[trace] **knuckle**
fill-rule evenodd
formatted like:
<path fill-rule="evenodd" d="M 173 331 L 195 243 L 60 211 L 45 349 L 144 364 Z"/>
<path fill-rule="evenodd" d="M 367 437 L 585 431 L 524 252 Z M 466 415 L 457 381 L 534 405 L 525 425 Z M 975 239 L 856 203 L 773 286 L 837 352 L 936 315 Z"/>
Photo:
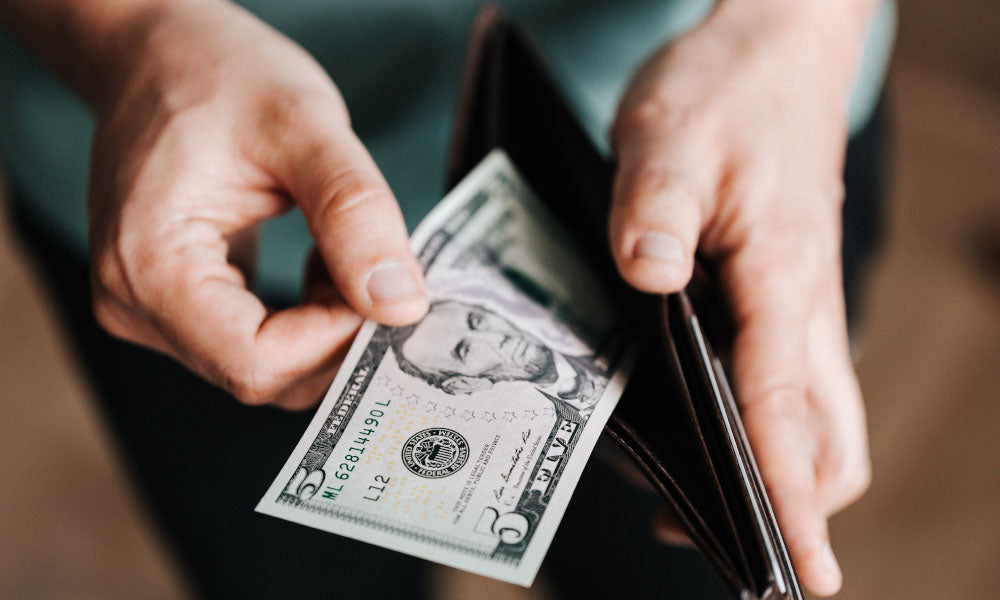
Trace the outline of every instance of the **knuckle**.
<path fill-rule="evenodd" d="M 742 409 L 748 419 L 771 425 L 777 425 L 786 424 L 791 427 L 797 427 L 807 422 L 808 412 L 808 406 L 805 400 L 805 390 L 803 386 L 788 382 L 789 383 L 776 383 L 764 386 L 744 400 Z M 750 412 L 757 412 L 757 415 L 751 415 Z"/>
<path fill-rule="evenodd" d="M 654 94 L 624 109 L 617 116 L 613 125 L 613 139 L 617 141 L 623 136 L 646 132 L 652 128 L 659 128 L 666 122 L 671 111 L 666 99 L 658 94 Z"/>
<path fill-rule="evenodd" d="M 238 401 L 249 406 L 260 406 L 272 404 L 279 398 L 284 389 L 283 383 L 271 370 L 261 366 L 259 361 L 251 360 L 248 365 L 235 374 L 226 378 L 224 387 L 229 390 Z"/>
<path fill-rule="evenodd" d="M 113 301 L 109 299 L 106 293 L 95 292 L 95 296 L 93 302 L 93 315 L 98 324 L 109 334 L 118 339 L 131 342 L 137 342 L 136 338 L 132 333 L 121 314 L 120 310 Z"/>
<path fill-rule="evenodd" d="M 644 161 L 623 175 L 617 194 L 627 207 L 640 203 L 656 200 L 667 201 L 670 206 L 670 211 L 698 209 L 707 196 L 692 180 L 690 176 L 668 166 L 649 161 Z"/>
<path fill-rule="evenodd" d="M 148 248 L 155 247 L 155 244 L 136 243 L 139 238 L 144 238 L 146 234 L 134 235 L 119 231 L 114 232 L 111 238 L 106 241 L 95 255 L 92 268 L 92 281 L 105 291 L 127 304 L 136 304 L 135 284 L 148 270 L 144 258 L 153 251 Z"/>
<path fill-rule="evenodd" d="M 337 95 L 324 90 L 308 89 L 289 89 L 282 87 L 263 96 L 259 110 L 260 118 L 266 128 L 281 136 L 298 135 L 314 136 L 317 119 L 326 119 L 333 118 L 343 120 L 344 124 L 349 126 L 349 117 L 345 106 L 342 101 L 338 101 Z"/>
<path fill-rule="evenodd" d="M 92 275 L 94 286 L 109 294 L 122 298 L 127 296 L 128 288 L 126 284 L 121 262 L 115 254 L 105 252 L 94 259 Z"/>
<path fill-rule="evenodd" d="M 870 461 L 866 459 L 847 464 L 843 463 L 835 476 L 836 494 L 841 500 L 840 504 L 845 505 L 853 502 L 865 494 L 871 485 L 872 473 Z"/>
<path fill-rule="evenodd" d="M 796 294 L 802 295 L 803 290 L 812 290 L 829 275 L 828 269 L 838 266 L 839 244 L 834 242 L 831 236 L 819 230 L 790 225 L 773 224 L 761 227 L 753 235 L 756 239 L 751 240 L 740 264 L 745 279 L 752 282 L 761 292 L 770 297 L 791 298 Z"/>
<path fill-rule="evenodd" d="M 685 104 L 673 101 L 662 91 L 658 90 L 648 94 L 640 100 L 625 107 L 617 116 L 612 128 L 612 137 L 616 146 L 620 145 L 624 137 L 636 136 L 641 137 L 653 132 L 672 131 L 678 133 L 685 132 L 696 133 L 707 129 L 705 111 L 693 109 Z M 693 140 L 699 136 L 688 136 Z"/>
<path fill-rule="evenodd" d="M 842 443 L 828 444 L 820 444 L 815 466 L 820 497 L 827 513 L 832 514 L 844 508 L 859 499 L 870 487 L 872 480 L 872 466 L 870 457 L 865 449 Z"/>
<path fill-rule="evenodd" d="M 268 393 L 268 390 L 260 388 L 252 377 L 248 378 L 244 377 L 231 377 L 226 380 L 225 386 L 238 401 L 249 406 L 261 406 L 269 404 L 274 398 L 273 394 Z"/>
<path fill-rule="evenodd" d="M 317 214 L 320 223 L 328 223 L 337 220 L 347 213 L 366 209 L 389 198 L 389 192 L 381 186 L 367 180 L 356 168 L 348 167 L 335 172 L 329 178 L 323 185 L 322 204 L 318 209 Z"/>

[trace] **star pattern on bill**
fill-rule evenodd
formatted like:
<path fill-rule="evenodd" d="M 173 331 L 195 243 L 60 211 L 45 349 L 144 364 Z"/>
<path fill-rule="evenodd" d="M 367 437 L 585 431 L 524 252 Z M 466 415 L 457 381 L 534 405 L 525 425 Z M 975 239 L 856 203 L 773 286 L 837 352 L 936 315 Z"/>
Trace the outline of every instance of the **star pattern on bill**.
<path fill-rule="evenodd" d="M 505 421 L 509 423 L 516 421 L 532 421 L 541 416 L 556 416 L 555 410 L 551 407 L 546 407 L 541 410 L 537 409 L 525 409 L 521 411 L 483 411 L 479 414 L 474 410 L 460 410 L 453 406 L 442 406 L 433 401 L 419 402 L 411 400 L 410 403 L 422 406 L 426 412 L 438 414 L 446 418 L 460 418 L 466 421 L 479 420 L 489 423 L 496 421 Z"/>

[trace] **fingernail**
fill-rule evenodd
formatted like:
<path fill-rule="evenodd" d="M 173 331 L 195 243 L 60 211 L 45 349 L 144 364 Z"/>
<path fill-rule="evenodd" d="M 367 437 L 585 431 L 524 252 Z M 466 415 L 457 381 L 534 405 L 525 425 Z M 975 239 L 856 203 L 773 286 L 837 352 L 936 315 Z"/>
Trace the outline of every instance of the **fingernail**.
<path fill-rule="evenodd" d="M 418 295 L 421 291 L 421 287 L 409 266 L 404 263 L 392 261 L 380 264 L 371 270 L 367 279 L 367 288 L 369 296 L 374 304 L 400 301 Z"/>
<path fill-rule="evenodd" d="M 633 257 L 653 260 L 666 263 L 681 264 L 685 261 L 683 246 L 677 238 L 660 232 L 650 232 L 641 236 L 637 241 L 633 250 Z"/>
<path fill-rule="evenodd" d="M 840 588 L 842 580 L 842 573 L 839 566 L 832 549 L 828 542 L 820 551 L 817 558 L 817 562 L 819 567 L 824 585 L 822 586 L 826 592 L 830 594 L 834 593 Z"/>

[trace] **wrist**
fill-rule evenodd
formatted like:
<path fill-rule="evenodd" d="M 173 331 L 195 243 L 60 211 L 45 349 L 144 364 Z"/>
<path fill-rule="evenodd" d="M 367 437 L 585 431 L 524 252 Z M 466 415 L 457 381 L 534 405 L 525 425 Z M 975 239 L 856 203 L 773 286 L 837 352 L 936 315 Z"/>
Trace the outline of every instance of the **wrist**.
<path fill-rule="evenodd" d="M 127 32 L 136 30 L 151 20 L 153 14 L 167 5 L 167 0 L 21 0 L 8 0 L 0 14 L 0 23 L 35 55 L 80 94 L 89 103 L 94 104 L 96 97 L 109 86 L 128 51 L 125 40 L 131 37 Z"/>
<path fill-rule="evenodd" d="M 846 93 L 852 83 L 870 18 L 880 0 L 842 0 L 835 2 L 804 2 L 796 0 L 722 0 L 708 21 L 715 26 L 722 29 L 748 51 L 771 57 L 778 55 L 787 57 L 786 66 L 799 65 L 806 69 L 817 69 L 831 86 Z"/>
<path fill-rule="evenodd" d="M 799 0 L 722 0 L 710 19 L 727 29 L 730 34 L 754 46 L 764 45 L 783 49 L 792 54 L 797 54 L 804 58 L 816 57 L 822 59 L 827 73 L 838 78 L 845 87 L 850 85 L 871 15 L 879 0 L 840 0 L 836 2 L 803 2 Z"/>
<path fill-rule="evenodd" d="M 189 40 L 178 42 L 189 30 L 204 35 L 205 22 L 225 23 L 232 20 L 232 13 L 239 13 L 235 6 L 224 0 L 9 0 L 0 13 L 0 24 L 80 95 L 98 115 L 122 97 L 135 80 L 148 78 L 155 66 L 171 62 L 162 55 L 181 54 L 181 48 L 190 48 Z"/>
<path fill-rule="evenodd" d="M 836 2 L 804 2 L 796 0 L 721 0 L 717 6 L 716 13 L 732 13 L 738 19 L 745 22 L 754 22 L 765 27 L 767 23 L 788 27 L 803 27 L 810 28 L 819 27 L 825 30 L 833 29 L 853 41 L 859 41 L 863 36 L 875 8 L 882 0 L 840 0 Z"/>
<path fill-rule="evenodd" d="M 101 40 L 90 47 L 85 60 L 81 61 L 74 84 L 94 111 L 100 115 L 111 109 L 125 97 L 145 87 L 157 87 L 155 80 L 165 73 L 169 73 L 172 55 L 184 56 L 197 53 L 195 41 L 186 32 L 197 27 L 200 17 L 210 15 L 216 7 L 229 8 L 228 2 L 200 2 L 196 0 L 140 0 L 132 8 L 103 23 L 104 35 Z M 184 70 L 184 65 L 177 65 L 179 70 Z"/>

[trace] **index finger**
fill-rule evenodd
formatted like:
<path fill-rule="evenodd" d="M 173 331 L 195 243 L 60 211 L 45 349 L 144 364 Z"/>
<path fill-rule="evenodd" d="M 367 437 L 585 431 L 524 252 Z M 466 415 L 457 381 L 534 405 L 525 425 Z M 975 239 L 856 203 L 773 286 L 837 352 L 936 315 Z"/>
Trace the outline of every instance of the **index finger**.
<path fill-rule="evenodd" d="M 826 515 L 818 500 L 814 462 L 815 446 L 808 396 L 808 325 L 813 303 L 814 268 L 798 249 L 793 251 L 771 237 L 767 249 L 750 246 L 728 259 L 724 268 L 737 322 L 733 365 L 743 421 L 763 478 L 797 570 L 805 585 L 817 594 L 830 595 L 839 589 L 842 576 L 830 546 Z"/>
<path fill-rule="evenodd" d="M 344 118 L 333 116 L 327 99 L 315 101 L 300 99 L 274 135 L 279 151 L 267 157 L 268 166 L 296 200 L 303 212 L 332 280 L 344 298 L 359 314 L 387 325 L 408 325 L 420 319 L 427 312 L 428 302 L 421 271 L 411 250 L 402 213 L 394 195 L 370 154 Z"/>
<path fill-rule="evenodd" d="M 345 304 L 309 301 L 289 309 L 272 311 L 247 289 L 241 272 L 226 262 L 224 242 L 220 233 L 206 222 L 187 225 L 200 231 L 186 234 L 184 239 L 200 239 L 202 243 L 182 246 L 147 269 L 143 306 L 162 334 L 185 364 L 210 381 L 226 389 L 244 403 L 256 405 L 274 402 L 291 386 L 330 369 L 345 350 L 360 323 L 360 317 Z"/>

